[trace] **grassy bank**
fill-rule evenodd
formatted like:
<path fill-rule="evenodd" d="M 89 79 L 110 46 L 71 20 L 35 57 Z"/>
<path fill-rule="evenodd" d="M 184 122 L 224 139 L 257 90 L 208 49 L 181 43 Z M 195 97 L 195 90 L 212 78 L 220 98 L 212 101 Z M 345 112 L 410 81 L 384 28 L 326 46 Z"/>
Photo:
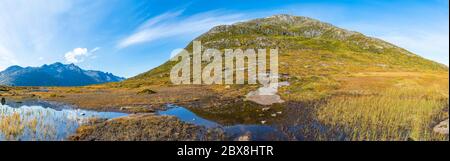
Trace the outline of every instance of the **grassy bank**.
<path fill-rule="evenodd" d="M 70 140 L 79 141 L 205 141 L 224 140 L 224 135 L 220 130 L 212 129 L 208 129 L 183 122 L 174 117 L 162 116 L 157 116 L 150 114 L 141 114 L 137 115 L 133 115 L 126 117 L 105 121 L 94 122 L 80 127 L 77 131 L 77 133 L 69 138 Z"/>
<path fill-rule="evenodd" d="M 329 102 L 322 106 L 318 107 L 318 119 L 331 129 L 331 133 L 345 133 L 345 140 L 379 140 L 383 141 L 394 140 L 448 140 L 448 135 L 443 135 L 437 134 L 432 131 L 433 126 L 448 117 L 448 95 L 442 93 L 436 89 L 414 88 L 398 88 L 382 91 L 371 95 L 359 96 L 340 96 L 332 98 Z"/>

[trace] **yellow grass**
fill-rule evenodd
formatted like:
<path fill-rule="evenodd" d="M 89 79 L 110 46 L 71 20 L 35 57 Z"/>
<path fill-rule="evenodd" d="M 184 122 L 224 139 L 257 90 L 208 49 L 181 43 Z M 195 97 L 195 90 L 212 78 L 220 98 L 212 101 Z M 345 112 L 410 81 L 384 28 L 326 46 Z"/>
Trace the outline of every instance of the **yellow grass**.
<path fill-rule="evenodd" d="M 26 126 L 22 123 L 23 121 L 19 113 L 14 113 L 11 115 L 0 115 L 0 132 L 3 133 L 3 134 L 7 140 L 13 140 L 19 136 L 20 136 L 23 134 L 25 127 Z"/>
<path fill-rule="evenodd" d="M 345 133 L 345 140 L 379 140 L 383 141 L 394 140 L 448 140 L 448 136 L 433 133 L 432 128 L 438 121 L 442 121 L 444 118 L 448 118 L 448 95 L 442 94 L 441 89 L 425 88 L 393 88 L 372 95 L 352 96 L 341 96 L 332 98 L 328 103 L 319 107 L 318 114 L 318 119 L 330 128 L 329 133 Z"/>

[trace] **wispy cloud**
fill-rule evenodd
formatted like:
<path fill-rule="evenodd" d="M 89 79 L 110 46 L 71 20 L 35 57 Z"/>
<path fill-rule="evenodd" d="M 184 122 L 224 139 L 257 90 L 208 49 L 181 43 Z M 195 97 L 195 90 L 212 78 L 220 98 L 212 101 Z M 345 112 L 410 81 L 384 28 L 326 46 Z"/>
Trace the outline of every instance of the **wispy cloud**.
<path fill-rule="evenodd" d="M 179 36 L 185 36 L 195 34 L 199 34 L 206 31 L 215 26 L 219 25 L 230 24 L 244 19 L 244 15 L 240 14 L 226 13 L 222 11 L 217 10 L 200 13 L 185 17 L 182 16 L 183 11 L 181 10 L 179 11 L 167 12 L 157 16 L 149 19 L 143 24 L 132 34 L 119 42 L 117 46 L 119 48 L 125 48 L 134 45 L 154 41 L 159 39 L 168 38 Z"/>

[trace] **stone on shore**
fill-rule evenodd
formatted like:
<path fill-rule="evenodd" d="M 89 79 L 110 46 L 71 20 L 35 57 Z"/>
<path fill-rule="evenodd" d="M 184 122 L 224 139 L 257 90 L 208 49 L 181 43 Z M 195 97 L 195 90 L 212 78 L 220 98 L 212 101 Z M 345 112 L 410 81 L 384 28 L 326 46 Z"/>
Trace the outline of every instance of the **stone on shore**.
<path fill-rule="evenodd" d="M 449 119 L 446 120 L 441 122 L 433 128 L 433 131 L 436 133 L 448 135 L 449 133 Z"/>
<path fill-rule="evenodd" d="M 253 91 L 251 92 L 246 95 L 246 100 L 249 101 L 262 105 L 269 106 L 267 105 L 272 105 L 278 103 L 284 103 L 284 99 L 283 101 L 280 96 L 277 93 L 277 88 L 267 87 L 262 87 L 255 91 Z"/>

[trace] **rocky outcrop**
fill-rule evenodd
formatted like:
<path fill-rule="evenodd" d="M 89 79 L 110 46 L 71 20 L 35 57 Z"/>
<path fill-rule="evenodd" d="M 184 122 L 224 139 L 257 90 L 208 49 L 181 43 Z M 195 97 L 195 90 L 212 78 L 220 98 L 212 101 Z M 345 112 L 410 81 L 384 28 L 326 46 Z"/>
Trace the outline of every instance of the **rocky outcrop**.
<path fill-rule="evenodd" d="M 436 133 L 448 135 L 449 133 L 449 119 L 446 120 L 441 122 L 433 128 L 433 131 Z"/>

